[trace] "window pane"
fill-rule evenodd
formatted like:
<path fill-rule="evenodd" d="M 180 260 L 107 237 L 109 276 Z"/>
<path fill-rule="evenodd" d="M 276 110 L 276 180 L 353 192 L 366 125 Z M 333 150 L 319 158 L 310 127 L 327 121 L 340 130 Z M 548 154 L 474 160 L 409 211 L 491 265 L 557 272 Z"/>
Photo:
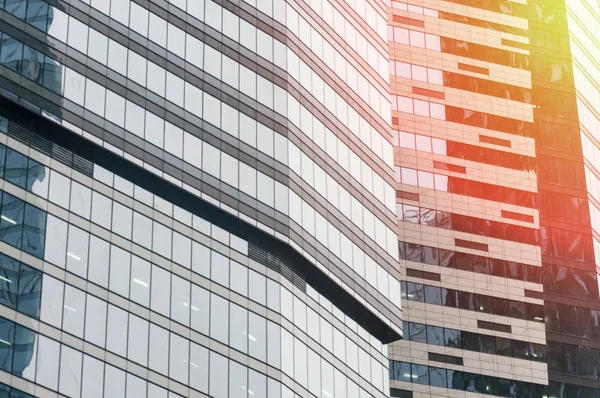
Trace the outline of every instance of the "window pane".
<path fill-rule="evenodd" d="M 63 394 L 70 397 L 80 397 L 81 383 L 82 353 L 65 345 L 61 345 L 60 370 L 60 378 L 59 391 Z"/>
<path fill-rule="evenodd" d="M 17 302 L 17 294 L 19 271 L 19 262 L 16 260 L 2 254 L 0 254 L 0 304 L 15 309 Z"/>
<path fill-rule="evenodd" d="M 65 288 L 63 311 L 63 329 L 67 332 L 81 338 L 83 337 L 86 293 L 67 284 L 66 283 Z"/>
<path fill-rule="evenodd" d="M 429 384 L 429 370 L 428 366 L 424 365 L 412 364 L 411 368 L 412 372 L 412 379 L 413 383 L 417 383 L 427 385 Z"/>
<path fill-rule="evenodd" d="M 192 294 L 191 317 L 191 325 L 193 329 L 205 335 L 209 335 L 209 319 L 210 315 L 209 298 L 209 292 L 206 290 L 192 283 Z"/>
<path fill-rule="evenodd" d="M 149 368 L 166 376 L 168 375 L 169 353 L 169 332 L 166 330 L 153 324 L 150 324 L 150 341 L 149 348 L 150 346 L 149 361 Z"/>
<path fill-rule="evenodd" d="M 231 347 L 244 353 L 248 353 L 248 344 L 250 337 L 248 334 L 248 310 L 235 304 L 231 303 L 230 308 L 230 323 L 231 321 L 230 329 L 229 344 Z"/>
<path fill-rule="evenodd" d="M 129 313 L 128 347 L 127 358 L 144 366 L 146 366 L 148 359 L 148 337 L 149 333 L 148 330 L 149 324 L 147 320 L 137 317 Z"/>
<path fill-rule="evenodd" d="M 83 185 L 73 181 L 72 183 L 71 190 L 70 207 L 71 211 L 88 220 L 90 219 L 91 211 L 91 190 Z"/>
<path fill-rule="evenodd" d="M 427 328 L 427 342 L 430 344 L 439 345 L 443 345 L 444 341 L 443 328 L 435 326 L 428 325 Z"/>
<path fill-rule="evenodd" d="M 152 266 L 151 301 L 151 309 L 169 318 L 170 300 L 170 288 L 171 284 L 170 282 L 171 274 L 165 270 L 157 266 Z"/>
<path fill-rule="evenodd" d="M 88 295 L 86 305 L 85 337 L 85 340 L 93 344 L 103 347 L 105 346 L 107 320 L 107 305 L 106 301 L 97 298 L 91 295 Z"/>
<path fill-rule="evenodd" d="M 103 394 L 104 367 L 104 363 L 88 355 L 84 355 L 83 365 L 82 396 L 86 398 L 102 398 Z"/>
<path fill-rule="evenodd" d="M 131 254 L 127 251 L 120 248 L 114 245 L 111 245 L 110 266 L 110 290 L 124 297 L 129 297 L 129 286 Z"/>
<path fill-rule="evenodd" d="M 7 148 L 6 153 L 6 161 L 4 173 L 4 178 L 8 181 L 20 187 L 21 188 L 25 189 L 26 185 L 27 172 L 28 168 L 28 158 L 24 155 L 10 148 Z"/>
<path fill-rule="evenodd" d="M 123 357 L 126 357 L 127 347 L 128 314 L 128 313 L 113 305 L 108 305 L 108 315 L 107 330 L 106 345 L 107 349 Z"/>
<path fill-rule="evenodd" d="M 190 352 L 190 386 L 204 393 L 208 393 L 208 373 L 209 365 L 208 367 L 209 352 L 207 349 L 194 343 L 191 343 Z"/>
<path fill-rule="evenodd" d="M 0 318 L 0 369 L 10 372 L 12 371 L 13 350 L 14 338 L 14 332 L 15 324 L 7 319 Z"/>
<path fill-rule="evenodd" d="M 430 385 L 438 387 L 447 388 L 446 369 L 432 368 L 431 368 L 429 369 L 430 377 Z"/>
<path fill-rule="evenodd" d="M 66 209 L 70 208 L 69 207 L 70 195 L 70 180 L 63 175 L 51 169 L 51 180 L 49 188 L 49 200 L 54 203 Z"/>
<path fill-rule="evenodd" d="M 25 207 L 25 213 L 23 229 L 23 235 L 22 250 L 36 257 L 43 258 L 45 240 L 46 222 L 46 212 L 28 204 Z"/>
<path fill-rule="evenodd" d="M 211 309 L 210 326 L 210 337 L 214 338 L 223 343 L 228 344 L 229 315 L 229 302 L 217 295 L 211 293 L 210 305 Z"/>
<path fill-rule="evenodd" d="M 39 334 L 38 342 L 39 341 L 38 349 L 36 383 L 57 391 L 59 363 L 60 344 L 57 342 Z"/>
<path fill-rule="evenodd" d="M 68 229 L 68 241 L 66 263 L 67 270 L 83 278 L 87 278 L 87 267 L 89 240 L 89 233 L 78 228 L 72 225 L 70 225 Z"/>
<path fill-rule="evenodd" d="M 410 323 L 409 326 L 409 333 L 411 341 L 426 343 L 427 341 L 427 330 L 426 325 L 422 324 L 414 323 Z"/>
<path fill-rule="evenodd" d="M 248 340 L 249 347 L 248 351 L 249 355 L 265 363 L 266 359 L 267 340 L 266 319 L 250 311 L 249 316 L 249 323 Z"/>
<path fill-rule="evenodd" d="M 67 223 L 51 215 L 49 215 L 47 219 L 47 230 L 45 246 L 47 249 L 44 254 L 44 259 L 62 268 L 65 268 L 67 236 Z"/>
<path fill-rule="evenodd" d="M 17 310 L 35 319 L 39 319 L 42 283 L 42 273 L 38 270 L 21 263 L 18 285 L 18 297 Z"/>
<path fill-rule="evenodd" d="M 215 282 L 227 287 L 229 287 L 229 265 L 230 259 L 215 251 L 211 251 L 211 279 Z"/>
<path fill-rule="evenodd" d="M 125 398 L 125 380 L 126 374 L 121 370 L 109 365 L 105 365 L 106 372 L 104 384 L 105 397 L 118 398 Z"/>
<path fill-rule="evenodd" d="M 62 323 L 63 297 L 63 292 L 64 284 L 60 281 L 51 277 L 44 273 L 43 278 L 43 285 L 41 305 L 40 316 L 40 320 L 61 329 Z"/>
<path fill-rule="evenodd" d="M 216 353 L 211 351 L 210 356 L 210 395 L 216 398 L 228 398 L 228 359 Z"/>
<path fill-rule="evenodd" d="M 90 239 L 89 260 L 88 279 L 92 282 L 108 289 L 109 260 L 110 256 L 110 245 L 108 242 L 96 237 L 92 235 Z"/>
<path fill-rule="evenodd" d="M 14 347 L 13 366 L 13 373 L 19 376 L 33 381 L 35 378 L 36 350 L 37 350 L 37 333 L 31 330 L 18 325 L 17 324 L 15 331 Z"/>
<path fill-rule="evenodd" d="M 4 192 L 2 196 L 2 207 L 0 223 L 0 239 L 5 242 L 13 246 L 20 248 L 22 239 L 22 231 L 24 216 L 25 203 L 21 200 Z"/>
<path fill-rule="evenodd" d="M 132 256 L 131 276 L 130 299 L 145 307 L 149 307 L 150 291 L 150 272 L 151 266 L 149 262 L 137 256 Z"/>
<path fill-rule="evenodd" d="M 171 296 L 172 294 L 171 305 L 171 317 L 172 319 L 185 325 L 189 325 L 190 319 L 190 282 L 183 279 L 173 274 L 172 279 Z"/>

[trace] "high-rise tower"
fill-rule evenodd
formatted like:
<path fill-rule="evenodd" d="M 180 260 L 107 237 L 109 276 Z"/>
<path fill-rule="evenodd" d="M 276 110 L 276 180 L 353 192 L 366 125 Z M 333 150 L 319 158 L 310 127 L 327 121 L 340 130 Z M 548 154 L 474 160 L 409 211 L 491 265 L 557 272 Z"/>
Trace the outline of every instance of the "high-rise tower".
<path fill-rule="evenodd" d="M 405 305 L 405 339 L 390 348 L 392 397 L 462 396 L 463 392 L 512 397 L 600 397 L 600 321 L 600 299 L 598 295 L 599 234 L 596 225 L 600 207 L 597 166 L 600 84 L 599 42 L 596 37 L 600 23 L 599 3 L 585 0 L 564 1 L 446 0 L 392 2 L 389 14 L 390 63 L 395 151 L 401 263 Z"/>
<path fill-rule="evenodd" d="M 401 338 L 402 328 L 389 89 L 386 4 L 375 0 L 250 0 L 246 1 L 206 0 L 0 0 L 0 397 L 202 397 L 389 397 L 387 343 Z"/>

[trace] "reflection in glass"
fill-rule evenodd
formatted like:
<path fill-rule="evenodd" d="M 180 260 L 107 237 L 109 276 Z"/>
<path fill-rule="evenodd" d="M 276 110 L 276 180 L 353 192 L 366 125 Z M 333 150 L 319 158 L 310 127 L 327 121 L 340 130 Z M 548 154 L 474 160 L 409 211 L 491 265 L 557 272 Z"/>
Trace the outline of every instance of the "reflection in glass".
<path fill-rule="evenodd" d="M 24 202 L 21 200 L 13 196 L 3 192 L 2 199 L 2 208 L 0 218 L 0 239 L 9 244 L 20 248 L 22 236 L 22 232 L 24 213 Z"/>
<path fill-rule="evenodd" d="M 14 343 L 13 370 L 12 368 L 13 373 L 19 376 L 30 380 L 34 380 L 35 374 L 35 366 L 37 343 L 37 333 L 31 330 L 16 324 Z"/>
<path fill-rule="evenodd" d="M 0 64 L 5 66 L 9 68 L 18 73 L 20 72 L 22 61 L 23 45 L 24 44 L 3 32 L 0 37 Z"/>
<path fill-rule="evenodd" d="M 8 181 L 20 187 L 21 188 L 25 188 L 25 184 L 27 175 L 28 167 L 27 169 L 28 158 L 22 154 L 10 148 L 7 148 L 6 155 L 6 162 L 4 172 L 4 178 Z"/>
<path fill-rule="evenodd" d="M 0 304 L 4 305 L 10 308 L 16 308 L 17 300 L 17 294 L 19 270 L 19 262 L 7 256 L 0 254 Z"/>
<path fill-rule="evenodd" d="M 18 286 L 18 297 L 17 310 L 35 319 L 39 319 L 42 284 L 42 273 L 38 270 L 21 263 L 20 268 Z"/>

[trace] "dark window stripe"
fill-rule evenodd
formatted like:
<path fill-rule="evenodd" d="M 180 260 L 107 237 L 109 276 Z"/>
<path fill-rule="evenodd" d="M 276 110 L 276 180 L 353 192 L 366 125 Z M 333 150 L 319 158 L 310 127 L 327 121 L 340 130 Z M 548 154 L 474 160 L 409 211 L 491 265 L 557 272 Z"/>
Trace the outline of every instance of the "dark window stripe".
<path fill-rule="evenodd" d="M 429 97 L 439 99 L 445 99 L 445 94 L 442 92 L 422 88 L 413 86 L 412 88 L 413 94 Z"/>
<path fill-rule="evenodd" d="M 528 14 L 527 5 L 510 1 L 490 0 L 445 0 L 449 2 L 466 6 L 499 13 L 506 15 L 510 15 L 521 18 L 527 18 Z"/>
<path fill-rule="evenodd" d="M 510 33 L 516 35 L 525 37 L 529 37 L 527 29 L 523 29 L 512 26 L 506 25 L 472 17 L 464 15 L 460 15 L 444 11 L 438 11 L 438 16 L 440 19 L 452 21 L 457 23 L 461 23 L 483 28 L 495 30 L 501 32 Z"/>
<path fill-rule="evenodd" d="M 532 104 L 532 90 L 528 88 L 513 85 L 489 80 L 484 78 L 470 76 L 453 72 L 443 71 L 443 78 L 444 86 L 499 98 L 516 101 L 528 104 Z"/>
<path fill-rule="evenodd" d="M 540 245 L 540 235 L 537 228 L 533 228 L 475 217 L 438 210 L 415 206 L 408 204 L 398 204 L 397 208 L 399 220 L 409 223 L 418 224 L 460 232 L 489 237 L 533 245 Z"/>
<path fill-rule="evenodd" d="M 451 364 L 456 365 L 463 366 L 463 358 L 449 355 L 441 354 L 438 353 L 428 352 L 428 360 L 438 362 Z"/>
<path fill-rule="evenodd" d="M 523 214 L 504 210 L 501 210 L 501 213 L 502 217 L 508 218 L 521 221 L 532 223 L 534 222 L 534 220 L 533 216 Z"/>
<path fill-rule="evenodd" d="M 417 270 L 410 268 L 406 268 L 406 275 L 410 277 L 412 277 L 430 280 L 435 281 L 441 281 L 441 275 L 437 273 L 427 272 L 428 271 Z"/>
<path fill-rule="evenodd" d="M 507 333 L 512 333 L 512 330 L 510 325 L 506 325 L 488 321 L 478 320 L 477 323 L 478 328 L 485 329 L 502 332 Z"/>
<path fill-rule="evenodd" d="M 493 63 L 525 70 L 530 70 L 530 56 L 523 54 L 479 44 L 441 36 L 441 50 L 442 52 L 454 55 Z"/>
<path fill-rule="evenodd" d="M 459 173 L 466 174 L 466 167 L 437 161 L 433 161 L 433 167 L 437 169 L 443 170 L 451 172 L 455 172 Z"/>
<path fill-rule="evenodd" d="M 398 23 L 424 28 L 424 21 L 412 18 L 402 16 L 398 15 L 393 15 L 393 17 L 392 21 Z"/>
<path fill-rule="evenodd" d="M 456 246 L 468 248 L 481 251 L 488 251 L 488 245 L 486 244 L 460 239 L 455 238 L 455 244 Z"/>
<path fill-rule="evenodd" d="M 447 121 L 486 129 L 493 130 L 524 137 L 533 137 L 533 124 L 517 119 L 513 119 L 501 116 L 453 106 L 447 105 L 445 107 Z"/>
<path fill-rule="evenodd" d="M 409 192 L 398 190 L 396 192 L 396 197 L 401 199 L 405 199 L 415 201 L 419 201 L 419 194 Z"/>
<path fill-rule="evenodd" d="M 458 65 L 458 69 L 480 74 L 489 75 L 489 70 L 488 68 L 480 67 L 459 62 Z"/>
<path fill-rule="evenodd" d="M 491 137 L 486 135 L 480 134 L 479 137 L 479 141 L 483 143 L 486 143 L 495 145 L 504 146 L 509 148 L 513 147 L 510 140 L 500 139 L 495 137 Z M 532 158 L 534 162 L 536 160 Z"/>

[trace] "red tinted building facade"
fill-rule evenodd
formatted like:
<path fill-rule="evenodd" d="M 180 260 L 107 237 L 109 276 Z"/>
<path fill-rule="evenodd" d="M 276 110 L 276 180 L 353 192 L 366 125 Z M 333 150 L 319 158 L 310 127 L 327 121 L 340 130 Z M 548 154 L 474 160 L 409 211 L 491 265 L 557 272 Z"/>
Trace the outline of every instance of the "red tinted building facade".
<path fill-rule="evenodd" d="M 600 245 L 595 221 L 598 216 L 596 153 L 600 144 L 597 134 L 598 65 L 593 54 L 600 48 L 594 34 L 600 18 L 599 4 L 588 1 L 426 1 L 392 2 L 389 12 L 390 65 L 393 113 L 401 265 L 403 276 L 404 340 L 390 348 L 392 396 L 475 396 L 479 394 L 515 397 L 599 397 L 600 332 L 597 269 Z"/>

